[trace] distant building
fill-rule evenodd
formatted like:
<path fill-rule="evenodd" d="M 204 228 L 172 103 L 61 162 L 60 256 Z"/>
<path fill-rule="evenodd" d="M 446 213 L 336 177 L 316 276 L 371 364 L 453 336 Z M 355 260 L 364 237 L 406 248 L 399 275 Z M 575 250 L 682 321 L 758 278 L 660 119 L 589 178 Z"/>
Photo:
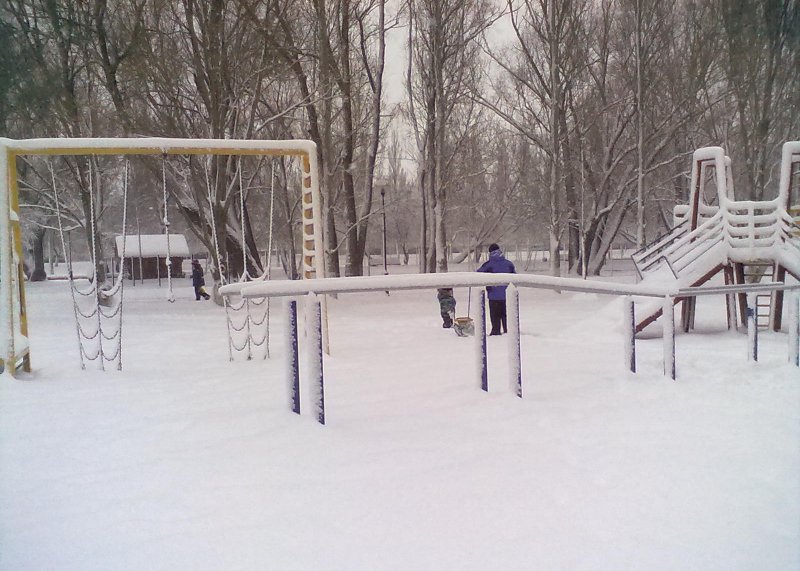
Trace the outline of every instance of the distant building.
<path fill-rule="evenodd" d="M 166 260 L 168 253 L 167 236 L 163 234 L 155 235 L 126 235 L 124 252 L 123 269 L 129 279 L 154 279 L 159 277 L 166 278 L 167 274 Z M 183 234 L 169 234 L 169 256 L 171 260 L 171 276 L 177 278 L 185 277 L 182 268 L 183 260 L 191 256 L 186 238 Z M 116 255 L 120 259 L 123 255 L 123 236 L 115 237 Z"/>

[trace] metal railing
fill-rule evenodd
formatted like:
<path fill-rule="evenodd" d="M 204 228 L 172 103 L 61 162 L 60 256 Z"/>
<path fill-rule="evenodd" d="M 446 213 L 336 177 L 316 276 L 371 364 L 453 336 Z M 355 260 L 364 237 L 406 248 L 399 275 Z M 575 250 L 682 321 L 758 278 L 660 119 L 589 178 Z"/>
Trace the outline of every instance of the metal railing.
<path fill-rule="evenodd" d="M 668 248 L 677 240 L 684 236 L 688 231 L 688 220 L 685 220 L 672 229 L 658 237 L 649 244 L 633 253 L 631 257 L 640 279 L 653 261 L 657 260 L 663 252 Z"/>

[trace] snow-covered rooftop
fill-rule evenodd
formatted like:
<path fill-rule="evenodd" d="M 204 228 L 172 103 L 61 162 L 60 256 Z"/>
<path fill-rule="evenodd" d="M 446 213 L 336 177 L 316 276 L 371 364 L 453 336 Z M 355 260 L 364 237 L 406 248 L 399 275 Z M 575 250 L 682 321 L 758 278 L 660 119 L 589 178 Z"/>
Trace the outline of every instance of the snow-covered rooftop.
<path fill-rule="evenodd" d="M 163 234 L 158 234 L 154 235 L 131 235 L 125 236 L 125 257 L 146 257 L 167 256 L 168 251 L 167 244 L 167 236 Z M 190 251 L 184 234 L 169 234 L 169 255 L 173 257 L 190 257 Z M 116 252 L 118 256 L 122 256 L 123 236 L 116 236 L 115 240 Z"/>

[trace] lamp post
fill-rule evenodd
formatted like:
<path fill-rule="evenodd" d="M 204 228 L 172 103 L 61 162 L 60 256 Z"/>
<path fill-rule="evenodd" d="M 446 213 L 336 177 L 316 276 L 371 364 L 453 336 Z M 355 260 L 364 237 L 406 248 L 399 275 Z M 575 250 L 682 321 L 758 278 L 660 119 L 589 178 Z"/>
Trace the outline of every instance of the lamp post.
<path fill-rule="evenodd" d="M 383 233 L 383 253 L 384 275 L 388 275 L 387 252 L 386 218 L 385 203 L 385 188 L 381 186 L 380 195 L 381 193 L 382 211 Z M 386 290 L 386 296 L 390 295 L 390 291 Z"/>
<path fill-rule="evenodd" d="M 387 250 L 386 218 L 385 203 L 385 188 L 382 187 L 380 191 L 381 196 L 382 208 L 383 234 L 383 255 L 384 275 L 388 275 Z"/>

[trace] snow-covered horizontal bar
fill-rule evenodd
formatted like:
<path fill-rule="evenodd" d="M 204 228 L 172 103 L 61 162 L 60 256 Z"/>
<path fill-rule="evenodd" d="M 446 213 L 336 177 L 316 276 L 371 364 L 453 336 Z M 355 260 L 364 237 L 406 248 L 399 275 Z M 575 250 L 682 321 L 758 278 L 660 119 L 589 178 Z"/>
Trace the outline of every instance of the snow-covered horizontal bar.
<path fill-rule="evenodd" d="M 736 200 L 726 199 L 723 209 L 729 212 L 740 211 L 747 211 L 748 209 L 761 210 L 775 210 L 783 207 L 783 206 L 779 199 L 775 197 L 775 199 L 760 201 L 746 200 Z"/>
<path fill-rule="evenodd" d="M 767 214 L 727 214 L 726 219 L 729 225 L 756 226 L 772 225 L 781 219 L 777 210 Z"/>
<path fill-rule="evenodd" d="M 280 154 L 309 155 L 316 152 L 316 144 L 308 140 L 254 140 L 232 139 L 199 139 L 148 137 L 139 138 L 64 138 L 16 139 L 0 138 L 0 146 L 18 154 L 84 155 L 99 154 Z"/>
<path fill-rule="evenodd" d="M 675 289 L 667 286 L 658 287 L 639 284 L 624 284 L 580 279 L 524 274 L 493 274 L 472 272 L 347 277 L 290 281 L 290 280 L 235 283 L 224 286 L 219 291 L 224 295 L 240 295 L 247 298 L 260 297 L 303 295 L 312 292 L 319 294 L 399 290 L 430 289 L 449 287 L 477 287 L 515 284 L 515 286 L 589 293 L 619 295 L 631 295 L 662 298 L 668 295 L 674 295 Z"/>
<path fill-rule="evenodd" d="M 793 290 L 800 289 L 800 284 L 787 284 L 783 282 L 760 282 L 756 283 L 694 287 L 680 288 L 673 297 L 689 297 L 701 295 L 728 294 L 734 293 L 755 292 L 786 290 Z"/>

